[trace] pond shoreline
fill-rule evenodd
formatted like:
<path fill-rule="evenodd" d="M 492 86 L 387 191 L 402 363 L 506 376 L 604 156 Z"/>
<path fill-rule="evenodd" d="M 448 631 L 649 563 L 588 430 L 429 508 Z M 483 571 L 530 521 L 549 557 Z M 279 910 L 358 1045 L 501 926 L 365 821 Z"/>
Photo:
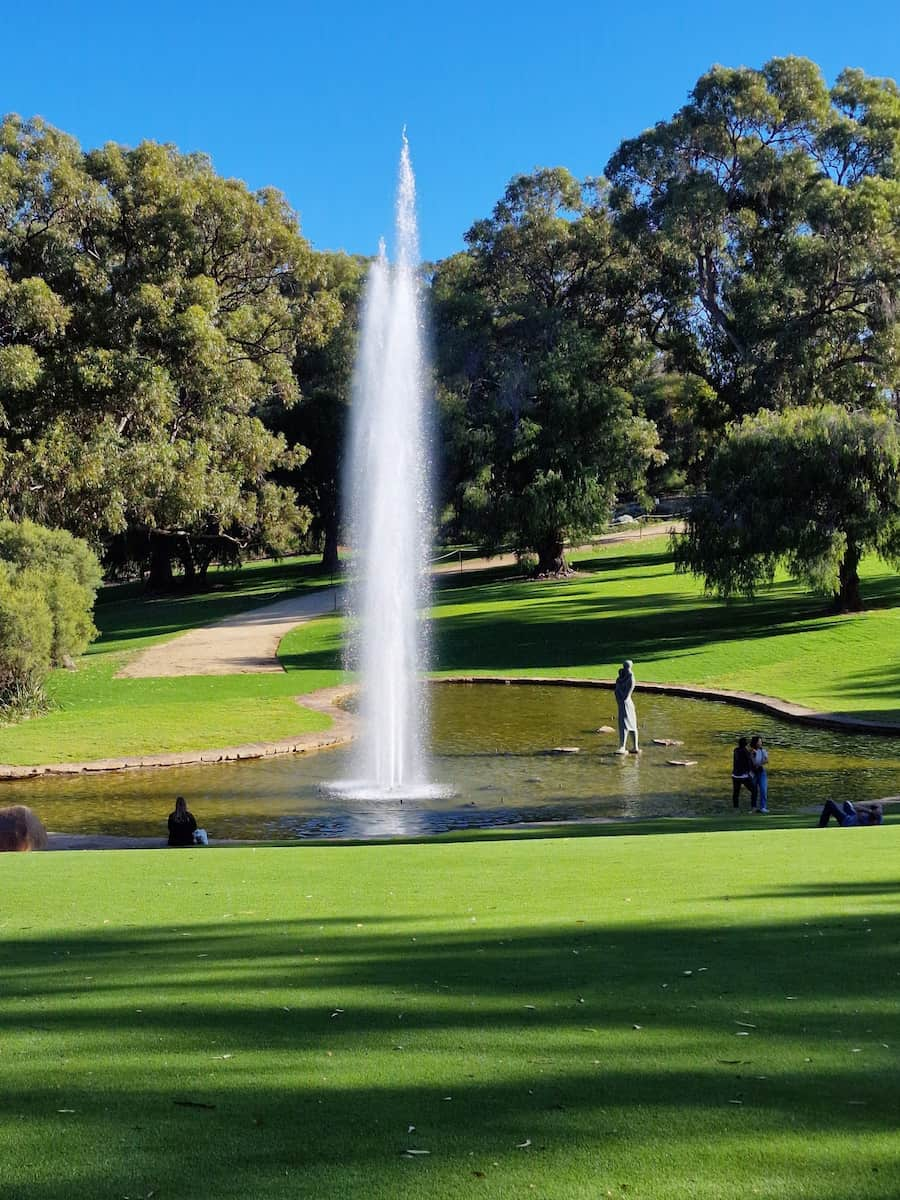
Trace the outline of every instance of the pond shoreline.
<path fill-rule="evenodd" d="M 114 850 L 170 850 L 165 837 L 147 837 L 49 832 L 46 851 Z M 385 839 L 382 835 L 367 839 L 354 835 L 346 837 L 285 839 L 280 841 L 236 839 L 212 839 L 207 847 L 183 847 L 189 849 L 279 848 L 308 846 L 313 847 L 371 844 L 407 844 L 409 839 L 402 837 Z M 568 826 L 615 825 L 641 824 L 648 820 L 667 819 L 663 818 L 597 816 L 593 817 L 554 820 L 512 822 L 507 824 L 468 828 L 467 832 L 488 834 L 498 832 L 508 833 L 519 829 L 532 831 L 564 829 Z M 798 810 L 812 819 L 820 813 L 820 805 L 810 805 Z M 881 797 L 877 802 L 887 806 L 900 805 L 900 796 Z M 709 819 L 706 815 L 672 817 L 673 820 L 700 821 Z M 446 839 L 448 834 L 442 833 L 421 841 Z M 735 817 L 747 815 L 745 811 L 740 811 Z M 759 828 L 767 828 L 766 823 L 760 823 Z"/>
<path fill-rule="evenodd" d="M 346 744 L 355 736 L 355 718 L 340 705 L 355 691 L 354 685 L 341 685 L 295 697 L 296 703 L 328 715 L 333 723 L 328 730 L 304 734 L 274 742 L 257 742 L 229 748 L 131 756 L 82 762 L 17 766 L 0 764 L 0 780 L 24 780 L 56 775 L 72 775 L 241 761 L 293 754 L 305 754 Z M 825 713 L 765 695 L 692 685 L 642 682 L 637 685 L 637 693 L 657 694 L 731 704 L 784 719 L 794 723 L 841 732 L 874 734 L 889 737 L 900 737 L 900 723 L 883 722 L 836 713 Z M 615 681 L 573 677 L 457 675 L 429 679 L 431 684 L 459 686 L 544 686 L 612 690 Z"/>

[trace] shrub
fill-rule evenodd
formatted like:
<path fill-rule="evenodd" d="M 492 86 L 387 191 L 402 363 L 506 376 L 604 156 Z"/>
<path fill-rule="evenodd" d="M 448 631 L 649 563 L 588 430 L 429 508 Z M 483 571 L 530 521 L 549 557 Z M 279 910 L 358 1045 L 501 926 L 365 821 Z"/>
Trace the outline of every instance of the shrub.
<path fill-rule="evenodd" d="M 64 531 L 47 529 L 27 520 L 20 523 L 0 521 L 0 720 L 14 720 L 45 707 L 43 686 L 50 668 L 63 663 L 67 657 L 81 654 L 96 635 L 91 613 L 101 576 L 98 561 L 86 543 Z"/>

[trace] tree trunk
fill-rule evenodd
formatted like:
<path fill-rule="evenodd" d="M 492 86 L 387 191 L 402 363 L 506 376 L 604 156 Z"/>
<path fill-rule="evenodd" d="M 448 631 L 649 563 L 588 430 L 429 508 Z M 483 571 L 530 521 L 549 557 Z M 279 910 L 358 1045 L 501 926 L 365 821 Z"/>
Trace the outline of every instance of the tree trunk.
<path fill-rule="evenodd" d="M 329 516 L 325 522 L 324 533 L 324 543 L 322 561 L 323 568 L 332 573 L 338 573 L 340 566 L 338 550 L 338 524 L 336 516 Z"/>
<path fill-rule="evenodd" d="M 536 547 L 538 555 L 537 574 L 541 576 L 561 576 L 571 574 L 571 571 L 566 562 L 564 552 L 564 540 L 561 532 L 556 532 L 542 540 Z"/>
<path fill-rule="evenodd" d="M 150 537 L 150 567 L 146 585 L 149 591 L 169 591 L 172 587 L 172 566 L 168 538 Z"/>
<path fill-rule="evenodd" d="M 859 548 L 852 542 L 848 540 L 843 560 L 840 565 L 839 572 L 840 587 L 836 599 L 838 610 L 842 612 L 858 612 L 863 610 L 863 606 L 858 571 L 861 554 Z"/>
<path fill-rule="evenodd" d="M 192 547 L 189 538 L 180 539 L 180 543 L 178 553 L 178 557 L 183 566 L 186 584 L 190 585 L 194 583 L 196 573 L 195 561 Z"/>

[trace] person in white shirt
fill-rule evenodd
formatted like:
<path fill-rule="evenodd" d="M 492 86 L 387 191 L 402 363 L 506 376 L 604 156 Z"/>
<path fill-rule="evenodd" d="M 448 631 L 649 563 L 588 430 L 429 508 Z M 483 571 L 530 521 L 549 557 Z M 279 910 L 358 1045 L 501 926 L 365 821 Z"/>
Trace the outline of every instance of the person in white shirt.
<path fill-rule="evenodd" d="M 764 814 L 768 813 L 767 796 L 767 774 L 768 754 L 763 745 L 763 740 L 760 735 L 755 735 L 750 742 L 750 750 L 753 769 L 753 797 L 751 801 L 751 809 L 755 808 L 759 813 Z"/>

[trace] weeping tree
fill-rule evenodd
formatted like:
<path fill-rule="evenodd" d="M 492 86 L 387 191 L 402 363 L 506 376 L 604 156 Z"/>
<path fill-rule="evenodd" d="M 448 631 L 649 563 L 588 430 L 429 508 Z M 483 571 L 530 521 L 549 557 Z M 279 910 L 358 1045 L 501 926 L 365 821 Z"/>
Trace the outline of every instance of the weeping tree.
<path fill-rule="evenodd" d="M 594 530 L 607 519 L 618 492 L 642 487 L 647 466 L 660 457 L 655 426 L 642 416 L 630 390 L 646 354 L 633 319 L 634 297 L 627 248 L 612 228 L 602 187 L 591 181 L 581 184 L 562 168 L 514 178 L 490 218 L 475 223 L 466 235 L 469 250 L 438 265 L 431 280 L 438 352 L 439 393 L 447 444 L 454 452 L 444 497 L 456 512 L 456 526 L 474 534 L 488 552 L 511 540 L 517 550 L 537 553 L 539 574 L 565 572 L 564 541 Z"/>
<path fill-rule="evenodd" d="M 272 482 L 272 471 L 303 459 L 260 419 L 264 409 L 292 405 L 298 394 L 291 367 L 298 343 L 322 342 L 341 311 L 321 281 L 319 264 L 282 197 L 271 189 L 252 193 L 240 181 L 221 179 L 206 158 L 146 141 L 132 150 L 112 144 L 85 154 L 73 139 L 43 123 L 12 116 L 0 123 L 0 512 L 64 527 L 91 540 L 149 560 L 153 582 L 166 584 L 174 557 L 190 575 L 211 551 L 257 546 L 288 550 L 311 519 L 290 488 Z"/>
<path fill-rule="evenodd" d="M 707 587 L 724 597 L 740 594 L 752 597 L 759 586 L 772 580 L 779 565 L 817 589 L 832 594 L 838 611 L 859 611 L 863 606 L 858 568 L 863 553 L 873 551 L 900 568 L 900 423 L 890 412 L 849 411 L 839 406 L 793 408 L 781 414 L 763 411 L 732 427 L 709 459 L 709 493 L 695 502 L 684 533 L 673 538 L 678 568 L 701 575 Z"/>

